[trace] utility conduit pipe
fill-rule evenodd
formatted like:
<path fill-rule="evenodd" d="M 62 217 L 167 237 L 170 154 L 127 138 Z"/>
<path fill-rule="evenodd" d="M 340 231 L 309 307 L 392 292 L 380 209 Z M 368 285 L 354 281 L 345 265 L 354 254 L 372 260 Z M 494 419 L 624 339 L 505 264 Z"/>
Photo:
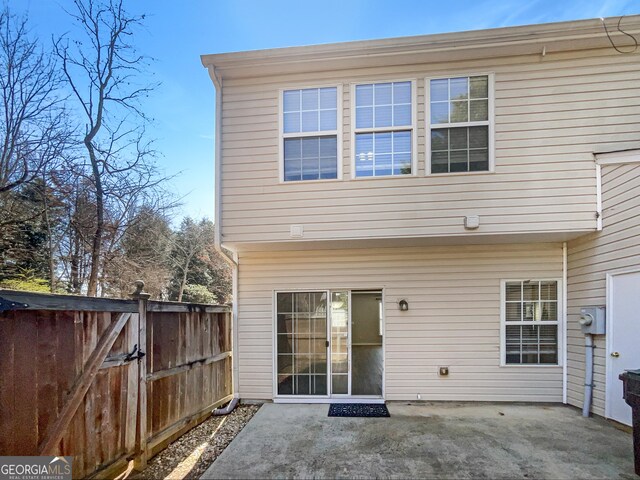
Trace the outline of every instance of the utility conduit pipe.
<path fill-rule="evenodd" d="M 592 334 L 586 333 L 585 336 L 585 375 L 583 413 L 583 417 L 590 417 L 590 409 L 592 400 L 593 386 L 593 361 L 594 343 Z"/>

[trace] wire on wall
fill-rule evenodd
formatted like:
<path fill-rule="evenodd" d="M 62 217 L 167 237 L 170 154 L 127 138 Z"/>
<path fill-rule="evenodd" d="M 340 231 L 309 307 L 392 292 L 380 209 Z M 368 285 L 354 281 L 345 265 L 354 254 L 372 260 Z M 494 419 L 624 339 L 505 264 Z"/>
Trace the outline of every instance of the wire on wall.
<path fill-rule="evenodd" d="M 638 49 L 639 43 L 635 36 L 624 31 L 621 27 L 621 23 L 624 16 L 621 16 L 617 23 L 617 31 L 625 35 L 631 39 L 634 44 L 631 50 L 623 50 L 617 46 L 611 37 L 609 30 L 604 19 L 605 18 L 601 18 L 602 23 L 606 34 L 609 41 L 614 49 L 618 52 L 622 54 L 630 54 L 636 52 Z"/>

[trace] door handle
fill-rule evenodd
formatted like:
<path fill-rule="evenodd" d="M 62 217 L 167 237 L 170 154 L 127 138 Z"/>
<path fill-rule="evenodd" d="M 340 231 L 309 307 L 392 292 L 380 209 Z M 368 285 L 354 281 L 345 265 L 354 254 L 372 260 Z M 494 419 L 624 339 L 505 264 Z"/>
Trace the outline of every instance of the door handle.
<path fill-rule="evenodd" d="M 620 357 L 620 353 L 616 351 L 610 354 L 610 356 L 616 358 Z"/>

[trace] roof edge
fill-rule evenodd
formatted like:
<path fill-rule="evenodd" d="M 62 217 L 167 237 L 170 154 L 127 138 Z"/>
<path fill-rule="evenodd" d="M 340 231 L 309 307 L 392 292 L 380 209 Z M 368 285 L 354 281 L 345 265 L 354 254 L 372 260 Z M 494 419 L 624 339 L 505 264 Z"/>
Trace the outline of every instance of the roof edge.
<path fill-rule="evenodd" d="M 283 65 L 290 62 L 301 62 L 311 59 L 325 58 L 340 59 L 373 55 L 392 55 L 399 52 L 418 51 L 425 53 L 447 49 L 463 50 L 469 48 L 480 48 L 484 46 L 527 44 L 550 40 L 557 41 L 595 37 L 607 38 L 602 22 L 606 22 L 612 37 L 619 38 L 626 37 L 617 31 L 616 25 L 619 17 L 604 18 L 504 27 L 497 28 L 370 40 L 365 40 L 302 46 L 201 55 L 201 62 L 205 68 L 213 66 L 222 70 L 231 69 L 236 66 L 267 65 L 276 64 Z M 625 31 L 634 32 L 640 31 L 640 15 L 630 15 L 623 18 L 621 26 Z"/>

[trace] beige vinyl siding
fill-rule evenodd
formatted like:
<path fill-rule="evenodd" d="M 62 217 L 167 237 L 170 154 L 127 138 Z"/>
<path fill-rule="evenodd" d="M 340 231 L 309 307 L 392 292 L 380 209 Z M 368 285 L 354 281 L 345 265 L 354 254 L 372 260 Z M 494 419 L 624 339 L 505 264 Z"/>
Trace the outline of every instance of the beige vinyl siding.
<path fill-rule="evenodd" d="M 222 154 L 222 234 L 224 243 L 289 241 L 290 224 L 304 224 L 304 240 L 465 235 L 463 216 L 471 214 L 481 215 L 481 228 L 475 233 L 500 234 L 539 232 L 587 232 L 595 229 L 596 191 L 593 152 L 638 147 L 640 140 L 640 64 L 638 55 L 619 55 L 610 49 L 585 52 L 512 57 L 491 60 L 393 66 L 271 77 L 226 80 L 223 91 Z M 425 77 L 476 73 L 495 72 L 495 173 L 425 176 Z M 412 78 L 417 84 L 417 125 L 418 171 L 416 176 L 351 180 L 351 83 Z M 278 97 L 280 88 L 338 84 L 343 93 L 342 118 L 342 180 L 317 182 L 280 183 L 279 178 L 279 152 Z"/>
<path fill-rule="evenodd" d="M 562 402 L 562 366 L 500 366 L 500 279 L 562 278 L 562 244 L 524 244 L 516 245 L 454 246 L 266 252 L 241 252 L 239 270 L 238 331 L 239 393 L 243 399 L 271 399 L 273 395 L 273 298 L 275 290 L 324 289 L 384 289 L 385 319 L 386 398 L 390 400 L 415 400 L 418 392 L 424 400 L 525 401 Z M 437 377 L 437 366 L 450 366 L 450 377 Z M 396 303 L 403 298 L 409 302 L 409 311 L 400 313 Z"/>
<path fill-rule="evenodd" d="M 582 306 L 593 305 L 606 305 L 606 274 L 615 270 L 640 268 L 640 175 L 640 164 L 627 164 L 625 165 L 603 165 L 602 171 L 603 230 L 569 242 L 568 257 L 568 391 L 568 403 L 578 406 L 582 404 L 584 396 L 584 337 L 578 325 L 579 311 Z M 604 416 L 606 382 L 605 371 L 605 336 L 596 336 L 596 346 L 594 357 L 594 391 L 592 412 Z"/>

